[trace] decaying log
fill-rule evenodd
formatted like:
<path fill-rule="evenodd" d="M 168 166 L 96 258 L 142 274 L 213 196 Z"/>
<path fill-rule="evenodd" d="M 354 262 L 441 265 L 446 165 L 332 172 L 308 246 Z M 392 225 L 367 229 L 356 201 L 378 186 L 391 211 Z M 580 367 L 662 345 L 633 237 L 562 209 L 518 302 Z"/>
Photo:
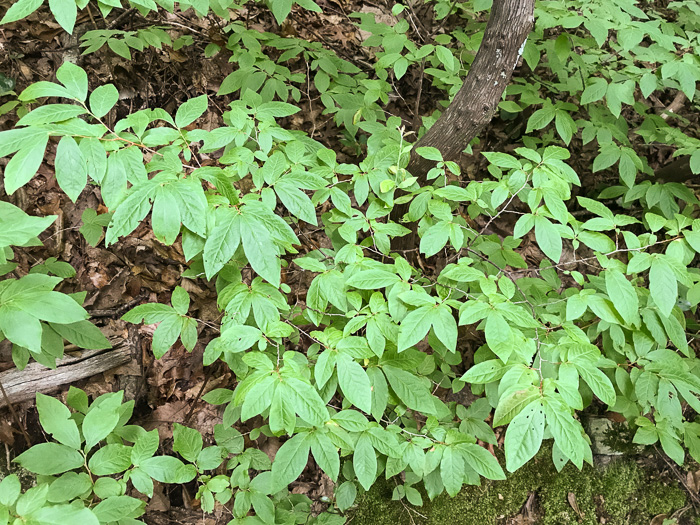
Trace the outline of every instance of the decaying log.
<path fill-rule="evenodd" d="M 113 348 L 104 350 L 85 350 L 69 355 L 58 361 L 56 369 L 50 369 L 35 362 L 28 364 L 24 370 L 12 369 L 0 373 L 0 382 L 3 386 L 8 398 L 13 404 L 34 398 L 37 392 L 44 393 L 58 389 L 63 386 L 87 378 L 128 363 L 132 358 L 132 345 L 121 342 L 116 344 Z M 6 406 L 7 402 L 4 396 L 0 396 L 0 407 Z"/>

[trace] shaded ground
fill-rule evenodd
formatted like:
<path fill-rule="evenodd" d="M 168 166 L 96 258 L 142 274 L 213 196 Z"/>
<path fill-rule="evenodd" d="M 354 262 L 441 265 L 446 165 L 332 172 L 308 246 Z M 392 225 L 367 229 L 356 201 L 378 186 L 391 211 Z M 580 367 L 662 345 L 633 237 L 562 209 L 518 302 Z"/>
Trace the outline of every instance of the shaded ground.
<path fill-rule="evenodd" d="M 179 242 L 169 247 L 157 242 L 147 224 L 111 248 L 90 246 L 78 232 L 85 208 L 105 212 L 98 195 L 86 190 L 74 206 L 55 184 L 53 162 L 56 142 L 50 142 L 47 157 L 36 178 L 8 199 L 31 215 L 59 214 L 57 225 L 42 236 L 44 247 L 17 250 L 18 275 L 51 257 L 71 263 L 78 275 L 65 281 L 61 292 L 88 291 L 86 306 L 109 337 L 129 338 L 137 345 L 132 364 L 76 384 L 93 397 L 108 391 L 126 389 L 126 399 L 136 399 L 135 423 L 149 429 L 158 428 L 167 450 L 173 422 L 191 425 L 211 441 L 214 424 L 220 422 L 219 409 L 198 400 L 202 393 L 218 387 L 233 386 L 232 374 L 221 362 L 204 369 L 201 352 L 215 333 L 209 326 L 217 324 L 219 316 L 213 284 L 179 277 L 187 267 Z M 662 524 L 655 516 L 677 514 L 680 523 L 692 523 L 688 499 L 678 482 L 679 474 L 696 494 L 694 476 L 669 471 L 663 461 L 618 461 L 598 471 L 587 466 L 581 474 L 570 466 L 558 475 L 545 452 L 507 481 L 463 490 L 455 500 L 442 496 L 415 511 L 391 499 L 394 481 L 382 483 L 361 498 L 351 520 L 355 524 L 452 523 L 456 524 L 595 523 Z M 171 112 L 184 100 L 203 93 L 214 95 L 225 76 L 232 71 L 226 51 L 209 60 L 200 59 L 207 43 L 225 41 L 218 24 L 186 14 L 170 18 L 144 20 L 136 16 L 124 18 L 112 28 L 133 29 L 155 23 L 166 26 L 173 37 L 192 35 L 195 44 L 176 51 L 171 48 L 133 52 L 132 62 L 118 57 L 106 49 L 77 60 L 89 72 L 91 88 L 110 81 L 121 91 L 118 107 L 108 118 L 110 125 L 131 112 L 147 107 L 162 107 Z M 28 20 L 5 26 L 0 34 L 0 72 L 17 83 L 17 93 L 32 82 L 51 79 L 65 57 L 78 58 L 77 41 L 68 39 L 43 8 Z M 347 15 L 364 7 L 356 2 L 328 2 L 320 2 L 324 15 L 296 11 L 284 27 L 277 26 L 266 9 L 240 13 L 251 20 L 250 28 L 316 40 L 367 70 L 367 51 L 359 47 L 359 36 Z M 194 301 L 190 314 L 202 321 L 198 344 L 193 352 L 188 354 L 179 343 L 160 360 L 154 360 L 150 351 L 151 327 L 131 327 L 118 319 L 130 306 L 147 302 L 167 302 L 176 284 L 185 287 Z M 170 522 L 193 523 L 202 516 L 193 497 L 197 487 L 188 486 L 167 492 L 158 487 L 145 520 L 150 523 Z M 343 145 L 330 117 L 322 115 L 319 100 L 309 97 L 303 113 L 289 125 L 306 131 L 351 161 L 355 151 Z M 332 483 L 311 465 L 293 488 L 315 500 L 332 495 Z M 417 78 L 408 75 L 401 83 L 400 96 L 387 108 L 410 124 L 417 119 L 412 102 L 417 92 Z M 0 439 L 6 446 L 8 461 L 25 448 L 18 428 L 5 411 L 0 419 Z M 15 408 L 33 443 L 45 441 L 32 402 Z M 497 121 L 482 138 L 481 148 L 500 149 L 515 123 Z M 228 98 L 214 97 L 209 113 L 200 121 L 207 130 L 219 126 Z M 428 114 L 442 96 L 424 84 L 421 113 Z M 245 445 L 258 447 L 273 456 L 280 442 L 263 438 Z M 7 343 L 0 343 L 0 371 L 14 366 Z M 521 248 L 533 266 L 537 266 L 540 254 L 525 242 Z M 0 117 L 0 129 L 10 129 L 17 119 L 13 112 Z M 83 30 L 103 27 L 85 14 L 78 22 Z M 307 284 L 289 277 L 293 292 L 303 297 Z M 656 162 L 663 165 L 670 151 L 657 151 Z M 473 174 L 484 168 L 471 162 L 463 172 Z M 481 344 L 465 333 L 464 347 Z M 313 243 L 316 235 L 311 231 L 299 236 Z M 580 155 L 581 166 L 588 165 L 590 152 Z M 12 100 L 11 96 L 0 97 L 0 105 Z M 223 514 L 218 522 L 226 523 L 230 517 Z M 54 393 L 64 394 L 67 385 Z M 593 187 L 601 180 L 587 181 Z"/>

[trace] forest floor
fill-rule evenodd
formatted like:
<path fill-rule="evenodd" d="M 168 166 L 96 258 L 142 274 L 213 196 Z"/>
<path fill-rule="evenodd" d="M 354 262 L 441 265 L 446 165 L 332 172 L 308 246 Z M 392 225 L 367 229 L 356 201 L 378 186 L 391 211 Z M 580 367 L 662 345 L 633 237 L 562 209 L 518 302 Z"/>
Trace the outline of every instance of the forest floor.
<path fill-rule="evenodd" d="M 222 420 L 219 409 L 200 400 L 203 393 L 235 383 L 231 373 L 221 361 L 203 368 L 202 353 L 221 315 L 217 307 L 214 285 L 202 279 L 180 279 L 187 266 L 179 240 L 170 247 L 158 242 L 146 224 L 110 248 L 89 245 L 79 231 L 87 208 L 106 213 L 97 189 L 88 187 L 74 205 L 55 183 L 53 159 L 57 142 L 52 141 L 37 177 L 11 196 L 1 195 L 31 215 L 59 215 L 59 221 L 41 237 L 44 247 L 17 249 L 18 275 L 51 258 L 70 263 L 77 273 L 62 284 L 61 292 L 87 291 L 85 307 L 110 341 L 123 341 L 133 350 L 128 363 L 72 384 L 94 396 L 124 388 L 126 399 L 136 400 L 135 423 L 159 431 L 166 453 L 174 422 L 194 427 L 210 442 L 214 425 Z M 677 518 L 679 523 L 690 523 L 700 481 L 697 472 L 680 472 L 655 455 L 617 460 L 605 467 L 584 469 L 583 474 L 568 468 L 557 475 L 545 454 L 507 481 L 464 490 L 454 501 L 441 498 L 418 509 L 391 501 L 391 484 L 381 484 L 359 500 L 357 510 L 349 514 L 356 525 L 391 523 L 517 524 L 534 523 L 620 523 L 662 525 L 664 518 Z M 184 100 L 205 93 L 211 95 L 210 109 L 197 124 L 207 130 L 222 125 L 222 114 L 230 97 L 214 97 L 221 82 L 234 69 L 225 50 L 210 59 L 202 60 L 204 47 L 211 42 L 226 42 L 220 28 L 209 20 L 183 15 L 146 20 L 133 13 L 111 27 L 129 30 L 153 24 L 165 26 L 171 34 L 192 35 L 195 44 L 178 49 L 134 51 L 130 62 L 105 49 L 82 57 L 76 41 L 69 38 L 43 8 L 27 19 L 0 28 L 0 105 L 15 98 L 1 93 L 10 78 L 17 93 L 33 82 L 52 79 L 63 60 L 75 61 L 89 73 L 91 87 L 113 82 L 120 92 L 120 103 L 107 117 L 109 125 L 137 109 L 161 107 L 172 113 Z M 238 12 L 238 16 L 250 18 L 249 28 L 322 42 L 341 56 L 367 69 L 369 50 L 361 47 L 360 33 L 347 14 L 363 10 L 390 16 L 385 5 L 357 4 L 352 0 L 321 0 L 323 15 L 295 10 L 280 28 L 265 9 Z M 190 314 L 201 320 L 198 345 L 188 353 L 179 342 L 162 358 L 155 361 L 149 349 L 153 326 L 133 326 L 119 319 L 130 307 L 147 302 L 168 303 L 174 286 L 182 285 L 194 300 Z M 220 513 L 202 519 L 193 485 L 169 490 L 158 484 L 144 520 L 148 523 L 226 523 L 231 517 Z M 14 403 L 15 418 L 2 407 L 0 438 L 7 450 L 7 469 L 13 469 L 10 460 L 32 444 L 45 441 L 32 400 Z M 339 161 L 352 161 L 357 152 L 342 144 L 331 117 L 323 114 L 321 102 L 308 97 L 301 113 L 289 119 L 289 127 L 306 131 L 317 140 L 339 152 Z M 314 501 L 332 497 L 333 483 L 311 463 L 292 491 L 306 494 Z M 387 110 L 402 117 L 411 129 L 419 80 L 408 75 Z M 495 121 L 481 143 L 484 149 L 504 140 L 504 122 Z M 436 107 L 441 95 L 427 87 L 422 92 L 421 113 L 426 116 Z M 0 373 L 14 368 L 8 341 L 0 343 Z M 78 20 L 78 31 L 105 27 L 103 19 L 85 14 Z M 273 457 L 280 443 L 262 436 L 254 445 Z M 41 388 L 60 398 L 70 386 L 46 380 Z M 0 117 L 0 130 L 11 129 L 18 118 L 12 111 Z M 535 267 L 541 254 L 526 241 L 521 248 Z M 485 168 L 469 158 L 462 163 L 468 176 Z M 303 294 L 308 284 L 288 274 L 286 282 Z M 303 235 L 311 244 L 315 243 L 313 230 Z M 602 183 L 589 174 L 588 187 Z M 661 152 L 657 164 L 665 163 L 667 155 Z M 464 345 L 477 347 L 480 341 L 467 341 Z"/>

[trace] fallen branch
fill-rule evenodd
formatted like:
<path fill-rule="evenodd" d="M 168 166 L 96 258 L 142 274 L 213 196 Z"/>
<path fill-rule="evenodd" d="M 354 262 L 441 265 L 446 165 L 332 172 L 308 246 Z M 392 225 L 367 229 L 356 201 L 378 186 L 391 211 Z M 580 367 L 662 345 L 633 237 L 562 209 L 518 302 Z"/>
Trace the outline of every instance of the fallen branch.
<path fill-rule="evenodd" d="M 112 349 L 102 350 L 85 350 L 76 355 L 68 355 L 58 361 L 56 369 L 50 369 L 36 362 L 29 363 L 24 370 L 12 369 L 0 373 L 0 382 L 4 388 L 6 396 L 0 396 L 0 407 L 6 406 L 7 402 L 16 403 L 34 398 L 37 392 L 44 393 L 58 389 L 62 386 L 87 378 L 128 363 L 132 358 L 132 346 L 122 343 L 117 343 Z"/>

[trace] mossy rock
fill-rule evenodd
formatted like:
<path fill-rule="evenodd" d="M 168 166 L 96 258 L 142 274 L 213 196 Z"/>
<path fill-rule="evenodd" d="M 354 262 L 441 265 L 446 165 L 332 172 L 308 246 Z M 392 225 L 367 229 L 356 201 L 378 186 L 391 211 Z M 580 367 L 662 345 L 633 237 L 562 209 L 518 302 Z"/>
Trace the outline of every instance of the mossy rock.
<path fill-rule="evenodd" d="M 618 458 L 605 467 L 592 467 L 587 465 L 580 471 L 570 463 L 557 474 L 548 451 L 544 450 L 530 462 L 518 471 L 508 476 L 507 480 L 466 487 L 453 499 L 444 494 L 431 501 L 422 493 L 425 504 L 421 507 L 414 507 L 407 502 L 391 501 L 392 493 L 397 482 L 380 479 L 370 491 L 358 497 L 356 508 L 351 513 L 351 524 L 356 525 L 397 525 L 408 523 L 419 525 L 488 525 L 506 522 L 507 518 L 518 515 L 532 492 L 536 495 L 536 522 L 545 525 L 562 525 L 569 524 L 596 525 L 604 521 L 608 525 L 648 525 L 653 517 L 659 514 L 669 515 L 686 505 L 686 494 L 676 482 L 661 481 L 658 477 L 659 469 L 654 465 L 643 467 L 629 457 Z M 694 516 L 686 511 L 683 519 L 694 524 Z"/>

